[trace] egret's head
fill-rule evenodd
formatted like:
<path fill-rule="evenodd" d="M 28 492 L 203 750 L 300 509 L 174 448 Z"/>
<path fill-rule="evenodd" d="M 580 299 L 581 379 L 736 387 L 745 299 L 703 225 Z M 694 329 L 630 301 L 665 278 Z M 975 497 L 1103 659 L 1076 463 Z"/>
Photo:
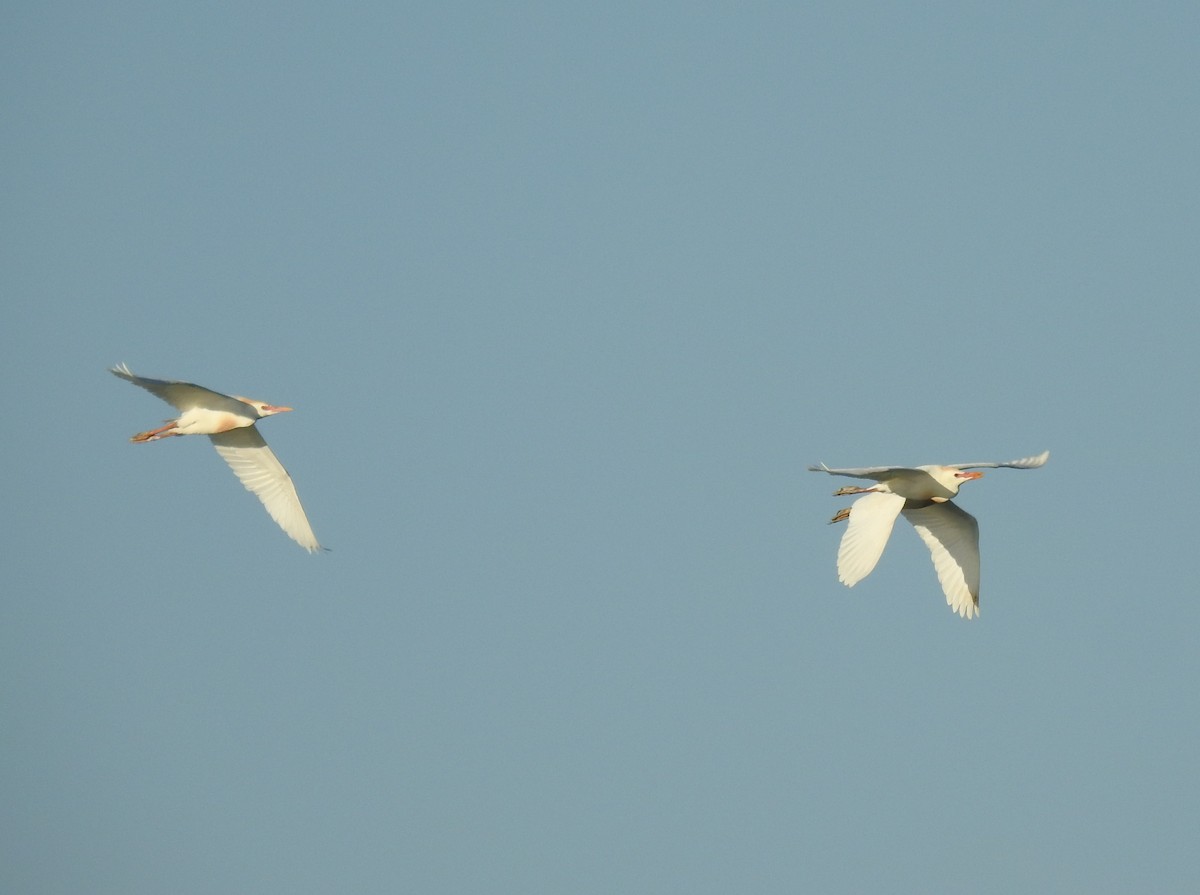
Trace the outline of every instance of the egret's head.
<path fill-rule="evenodd" d="M 930 475 L 937 483 L 948 491 L 950 495 L 956 495 L 961 485 L 968 481 L 982 477 L 982 473 L 977 471 L 967 471 L 954 467 L 941 466 L 928 469 Z"/>
<path fill-rule="evenodd" d="M 242 401 L 256 410 L 259 418 L 266 417 L 278 413 L 291 411 L 293 408 L 286 406 L 280 406 L 272 405 L 262 402 L 244 398 L 238 398 Z"/>

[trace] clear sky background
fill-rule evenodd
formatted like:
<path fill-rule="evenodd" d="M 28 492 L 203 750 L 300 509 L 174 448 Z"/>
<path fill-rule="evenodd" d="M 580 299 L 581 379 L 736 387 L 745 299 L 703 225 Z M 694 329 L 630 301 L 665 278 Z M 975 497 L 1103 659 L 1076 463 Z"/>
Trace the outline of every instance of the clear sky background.
<path fill-rule="evenodd" d="M 4 195 L 0 252 L 5 457 L 0 662 L 0 874 L 9 893 L 48 893 L 1181 892 L 1200 878 L 1200 720 L 1195 466 L 1200 204 L 1200 9 L 1193 3 L 114 4 L 48 3 L 11 10 L 0 33 Z M 990 471 L 960 496 L 982 525 L 982 618 L 967 623 L 948 610 L 923 545 L 903 522 L 874 574 L 850 591 L 835 580 L 837 481 L 804 467 L 1007 460 L 1048 450 L 1044 469 Z M 330 552 L 311 557 L 284 536 L 202 438 L 128 444 L 172 409 L 105 372 L 121 360 L 142 376 L 183 379 L 297 408 L 262 425 Z"/>

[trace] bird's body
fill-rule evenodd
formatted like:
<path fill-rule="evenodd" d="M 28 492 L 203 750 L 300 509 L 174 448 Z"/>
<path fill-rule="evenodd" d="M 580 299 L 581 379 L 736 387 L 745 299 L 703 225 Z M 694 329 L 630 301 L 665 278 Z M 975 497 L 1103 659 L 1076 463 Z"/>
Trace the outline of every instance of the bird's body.
<path fill-rule="evenodd" d="M 246 488 L 258 497 L 271 516 L 292 539 L 311 552 L 321 549 L 307 519 L 291 478 L 267 445 L 255 425 L 259 419 L 292 409 L 234 396 L 225 395 L 191 383 L 151 379 L 136 376 L 123 364 L 110 369 L 113 374 L 149 391 L 182 412 L 177 419 L 167 421 L 166 425 L 134 435 L 130 441 L 142 443 L 183 435 L 206 435 Z"/>
<path fill-rule="evenodd" d="M 1001 467 L 1025 469 L 1043 466 L 1050 456 L 1048 451 L 1040 455 L 1013 461 L 903 467 L 830 468 L 822 464 L 809 470 L 875 481 L 875 486 L 864 488 L 850 486 L 839 489 L 834 495 L 860 494 L 865 495 L 833 517 L 833 522 L 849 521 L 839 548 L 837 564 L 840 581 L 850 588 L 873 571 L 888 541 L 897 516 L 903 514 L 929 548 L 940 583 L 951 609 L 966 619 L 978 615 L 979 577 L 978 524 L 974 517 L 951 502 L 964 482 L 982 477 L 983 473 L 967 470 Z"/>

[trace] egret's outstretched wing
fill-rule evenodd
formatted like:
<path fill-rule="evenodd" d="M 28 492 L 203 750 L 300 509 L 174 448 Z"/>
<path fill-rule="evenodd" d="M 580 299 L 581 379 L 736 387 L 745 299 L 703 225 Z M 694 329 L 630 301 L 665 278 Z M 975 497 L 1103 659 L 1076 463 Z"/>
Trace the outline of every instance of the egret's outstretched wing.
<path fill-rule="evenodd" d="M 228 464 L 246 488 L 258 497 L 270 515 L 289 536 L 308 551 L 315 552 L 321 548 L 310 526 L 291 478 L 255 427 L 249 426 L 209 436 L 217 451 Z"/>
<path fill-rule="evenodd" d="M 886 492 L 872 492 L 860 498 L 853 503 L 850 510 L 847 529 L 843 536 L 838 550 L 837 565 L 839 580 L 850 588 L 864 578 L 873 570 L 882 554 L 892 531 L 895 520 L 905 502 L 904 497 Z"/>
<path fill-rule="evenodd" d="M 880 481 L 900 474 L 918 471 L 915 467 L 889 466 L 854 468 L 830 468 L 823 463 L 818 465 L 808 467 L 809 471 L 825 472 L 832 475 L 838 475 L 851 477 L 864 478 Z"/>
<path fill-rule="evenodd" d="M 225 411 L 241 415 L 245 415 L 247 405 L 236 398 L 187 382 L 159 380 L 135 376 L 124 363 L 109 369 L 113 374 L 149 391 L 157 397 L 182 411 L 198 407 L 216 411 Z"/>
<path fill-rule="evenodd" d="M 921 467 L 888 466 L 853 468 L 831 468 L 823 464 L 807 467 L 811 471 L 821 471 L 829 474 L 883 481 L 920 471 Z M 981 462 L 958 464 L 944 464 L 948 467 L 959 469 L 986 468 L 997 468 L 1002 467 L 1024 469 L 1041 467 L 1049 460 L 1049 450 L 1039 455 L 1006 462 Z"/>
<path fill-rule="evenodd" d="M 1026 469 L 1042 467 L 1047 461 L 1050 455 L 1049 450 L 1038 455 L 1006 462 L 982 462 L 959 464 L 946 464 L 950 467 L 961 469 L 984 468 L 1009 468 Z"/>
<path fill-rule="evenodd" d="M 980 564 L 978 542 L 978 524 L 975 518 L 951 502 L 941 502 L 922 507 L 903 510 L 903 514 L 914 527 L 930 551 L 935 569 L 949 606 L 961 616 L 968 619 L 978 614 Z"/>

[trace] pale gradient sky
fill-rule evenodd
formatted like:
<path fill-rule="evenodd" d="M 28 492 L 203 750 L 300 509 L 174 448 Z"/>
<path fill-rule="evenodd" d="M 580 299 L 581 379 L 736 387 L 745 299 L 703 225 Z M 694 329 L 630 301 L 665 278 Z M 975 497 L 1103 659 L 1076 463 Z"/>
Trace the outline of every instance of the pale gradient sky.
<path fill-rule="evenodd" d="M 678 893 L 1183 892 L 1200 876 L 1200 611 L 1195 576 L 1200 100 L 1196 4 L 315 4 L 116 4 L 48 3 L 12 11 L 0 35 L 2 369 L 7 478 L 0 642 L 0 883 L 12 893 Z M 851 591 L 836 583 L 833 481 L 804 467 L 1006 460 L 1048 450 L 1045 469 L 991 471 L 959 500 L 982 524 L 982 618 L 966 623 L 947 610 L 925 548 L 903 524 L 875 572 Z M 297 408 L 261 428 L 294 479 L 327 555 L 309 556 L 286 538 L 201 438 L 129 445 L 171 409 L 104 371 L 121 360 L 142 376 L 183 379 Z"/>

